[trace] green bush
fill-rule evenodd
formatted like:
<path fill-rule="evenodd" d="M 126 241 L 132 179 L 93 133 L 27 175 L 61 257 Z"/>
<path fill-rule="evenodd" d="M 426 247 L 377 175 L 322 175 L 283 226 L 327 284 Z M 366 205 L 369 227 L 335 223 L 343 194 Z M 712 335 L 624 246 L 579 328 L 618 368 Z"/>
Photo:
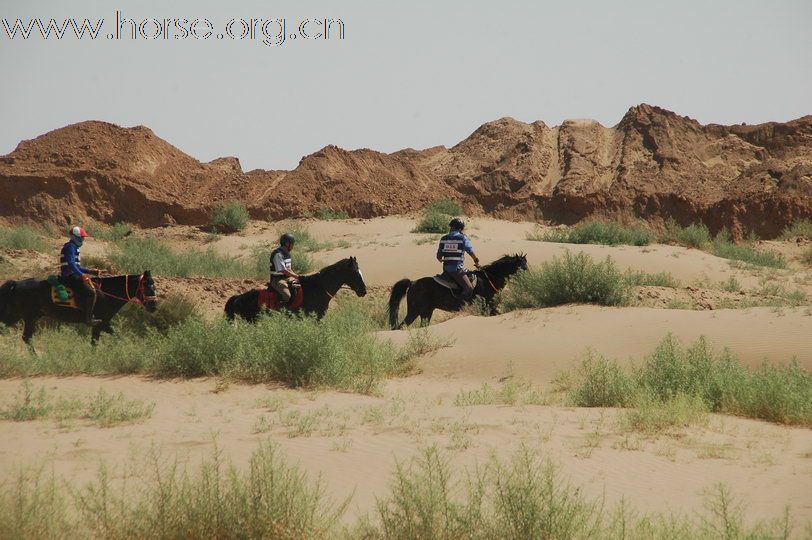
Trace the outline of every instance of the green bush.
<path fill-rule="evenodd" d="M 619 367 L 617 363 L 590 352 L 582 361 L 575 375 L 576 384 L 570 389 L 569 396 L 574 405 L 581 407 L 627 407 L 632 405 L 636 399 L 636 388 L 635 381 Z"/>
<path fill-rule="evenodd" d="M 210 218 L 210 225 L 214 231 L 227 234 L 237 232 L 243 230 L 247 224 L 250 217 L 248 210 L 240 202 L 233 201 L 217 204 L 212 210 Z"/>
<path fill-rule="evenodd" d="M 174 250 L 166 244 L 154 239 L 132 237 L 128 237 L 116 243 L 108 256 L 111 262 L 119 271 L 132 274 L 137 274 L 150 269 L 153 274 L 176 277 L 255 277 L 254 270 L 251 266 L 231 257 L 220 255 L 211 248 L 204 250 L 191 248 L 179 252 Z"/>
<path fill-rule="evenodd" d="M 625 226 L 613 222 L 597 221 L 581 222 L 568 230 L 551 230 L 541 234 L 535 233 L 528 235 L 528 239 L 562 243 L 583 244 L 621 245 L 630 245 L 641 246 L 649 244 L 657 238 L 651 231 L 646 228 L 637 226 Z"/>
<path fill-rule="evenodd" d="M 676 223 L 673 219 L 669 219 L 666 223 L 664 233 L 660 236 L 660 241 L 664 243 L 676 243 L 684 246 L 698 249 L 702 249 L 708 245 L 711 241 L 711 235 L 709 229 L 703 224 L 691 224 L 686 227 L 683 227 Z"/>
<path fill-rule="evenodd" d="M 168 459 L 153 451 L 148 457 L 129 464 L 129 471 L 123 473 L 138 490 L 120 488 L 112 479 L 121 476 L 101 465 L 96 479 L 85 486 L 63 489 L 54 477 L 43 478 L 41 470 L 21 470 L 15 482 L 0 492 L 0 538 L 278 538 L 282 539 L 321 538 L 333 530 L 347 503 L 335 505 L 327 498 L 321 481 L 312 482 L 297 467 L 288 465 L 275 445 L 264 443 L 252 454 L 248 468 L 243 472 L 226 463 L 219 451 L 189 472 L 176 459 Z"/>
<path fill-rule="evenodd" d="M 799 237 L 804 237 L 808 239 L 812 239 L 812 220 L 806 219 L 797 221 L 783 231 L 781 238 L 786 240 L 789 239 L 793 239 Z"/>
<path fill-rule="evenodd" d="M 656 433 L 666 430 L 683 428 L 706 423 L 708 410 L 706 403 L 698 396 L 678 393 L 664 401 L 643 392 L 636 400 L 635 407 L 625 412 L 623 419 L 627 427 L 632 430 L 650 433 Z"/>
<path fill-rule="evenodd" d="M 221 375 L 248 382 L 280 382 L 293 386 L 328 386 L 369 393 L 384 376 L 403 372 L 415 351 L 411 342 L 400 349 L 375 335 L 375 325 L 369 313 L 354 306 L 332 310 L 321 322 L 312 317 L 296 317 L 279 314 L 263 317 L 255 324 L 240 322 L 234 324 L 222 319 L 207 321 L 193 315 L 172 322 L 168 316 L 160 319 L 161 327 L 129 321 L 114 338 L 103 337 L 95 348 L 89 344 L 89 340 L 71 327 L 43 329 L 34 336 L 34 345 L 39 354 L 33 357 L 19 346 L 19 335 L 0 336 L 0 377 L 48 374 L 57 375 L 139 373 L 173 377 L 188 377 Z"/>
<path fill-rule="evenodd" d="M 772 251 L 759 251 L 747 245 L 739 245 L 732 243 L 729 239 L 727 232 L 723 229 L 716 237 L 713 242 L 713 254 L 726 259 L 741 261 L 749 264 L 774 268 L 786 268 L 786 261 L 782 254 Z"/>
<path fill-rule="evenodd" d="M 451 199 L 439 199 L 427 205 L 424 210 L 425 213 L 437 213 L 449 216 L 457 216 L 463 214 L 463 209 L 460 203 Z"/>
<path fill-rule="evenodd" d="M 158 302 L 156 311 L 150 312 L 139 305 L 131 303 L 125 305 L 113 320 L 113 324 L 119 329 L 142 337 L 153 331 L 165 336 L 171 328 L 193 318 L 201 318 L 202 316 L 195 303 L 191 298 L 178 294 L 170 295 Z"/>
<path fill-rule="evenodd" d="M 555 306 L 570 303 L 591 303 L 605 305 L 622 305 L 628 301 L 630 285 L 618 270 L 611 258 L 596 263 L 588 255 L 581 253 L 574 255 L 567 251 L 563 257 L 544 263 L 540 269 L 521 272 L 512 278 L 510 287 L 502 293 L 501 305 L 504 310 Z"/>
<path fill-rule="evenodd" d="M 448 225 L 451 219 L 451 216 L 435 212 L 428 212 L 423 214 L 423 216 L 415 228 L 412 232 L 421 233 L 428 233 L 443 234 L 449 232 L 449 227 Z"/>
<path fill-rule="evenodd" d="M 680 286 L 679 281 L 674 278 L 670 273 L 662 272 L 654 274 L 642 272 L 634 272 L 629 269 L 624 276 L 624 278 L 630 286 L 656 286 L 672 288 L 677 288 Z"/>
<path fill-rule="evenodd" d="M 20 250 L 25 249 L 39 251 L 44 251 L 47 247 L 41 233 L 37 230 L 31 227 L 26 226 L 6 227 L 0 226 L 0 249 L 7 250 L 15 249 Z"/>
<path fill-rule="evenodd" d="M 97 226 L 88 227 L 88 232 L 92 237 L 109 241 L 119 241 L 133 234 L 134 232 L 134 227 L 132 224 L 124 222 L 118 222 L 109 227 L 99 225 Z"/>
<path fill-rule="evenodd" d="M 462 207 L 458 202 L 448 199 L 441 199 L 431 203 L 424 208 L 422 217 L 415 228 L 412 232 L 419 233 L 428 233 L 443 234 L 447 233 L 449 229 L 448 224 L 453 217 L 461 215 L 463 211 Z"/>
<path fill-rule="evenodd" d="M 639 403 L 649 407 L 655 399 L 664 409 L 650 411 L 653 415 L 699 409 L 688 407 L 685 402 L 674 402 L 680 395 L 701 400 L 708 411 L 733 414 L 793 425 L 812 425 L 812 376 L 795 361 L 786 366 L 764 366 L 756 372 L 743 368 L 729 350 L 714 351 L 703 337 L 690 347 L 683 347 L 673 336 L 668 335 L 637 369 L 622 370 L 615 363 L 588 355 L 569 386 L 569 398 L 578 406 L 635 406 Z"/>

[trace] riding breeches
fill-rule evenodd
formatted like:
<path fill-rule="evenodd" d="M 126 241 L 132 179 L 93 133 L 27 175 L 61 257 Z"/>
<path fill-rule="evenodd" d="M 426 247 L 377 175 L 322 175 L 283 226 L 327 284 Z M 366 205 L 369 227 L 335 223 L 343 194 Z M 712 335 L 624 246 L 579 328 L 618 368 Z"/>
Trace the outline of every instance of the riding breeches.
<path fill-rule="evenodd" d="M 470 298 L 473 294 L 473 287 L 471 283 L 470 279 L 464 269 L 465 268 L 461 268 L 456 271 L 448 272 L 449 275 L 459 284 L 462 289 L 462 299 L 466 300 Z"/>
<path fill-rule="evenodd" d="M 292 295 L 290 289 L 290 285 L 289 278 L 283 277 L 272 277 L 270 281 L 270 287 L 274 290 L 279 294 L 282 301 L 282 304 L 287 305 L 290 301 Z"/>

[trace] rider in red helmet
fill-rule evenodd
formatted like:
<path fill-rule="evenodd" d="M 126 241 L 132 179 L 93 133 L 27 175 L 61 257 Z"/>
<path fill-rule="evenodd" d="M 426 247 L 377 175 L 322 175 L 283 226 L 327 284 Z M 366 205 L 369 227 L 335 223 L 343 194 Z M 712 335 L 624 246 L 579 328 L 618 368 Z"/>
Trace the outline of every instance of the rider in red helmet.
<path fill-rule="evenodd" d="M 97 325 L 102 321 L 94 318 L 93 313 L 97 297 L 97 293 L 89 274 L 100 275 L 100 269 L 89 269 L 81 266 L 80 257 L 80 250 L 85 238 L 90 236 L 83 227 L 75 226 L 69 230 L 69 241 L 63 245 L 60 255 L 60 275 L 63 282 L 74 290 L 81 300 L 84 310 L 86 324 Z"/>

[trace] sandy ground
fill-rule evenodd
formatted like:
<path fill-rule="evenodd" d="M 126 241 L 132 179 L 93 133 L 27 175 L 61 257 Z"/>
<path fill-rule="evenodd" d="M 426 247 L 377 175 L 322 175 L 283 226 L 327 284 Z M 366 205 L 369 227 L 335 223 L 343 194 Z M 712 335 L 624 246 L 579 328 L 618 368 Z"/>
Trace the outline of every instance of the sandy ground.
<path fill-rule="evenodd" d="M 622 411 L 544 406 L 459 406 L 454 403 L 459 392 L 518 378 L 548 389 L 554 376 L 575 365 L 587 348 L 625 362 L 638 362 L 669 332 L 686 342 L 704 335 L 717 347 L 730 347 L 746 365 L 756 366 L 765 361 L 784 363 L 794 358 L 812 370 L 812 313 L 809 307 L 687 310 L 628 307 L 563 306 L 558 308 L 512 313 L 495 317 L 456 316 L 432 325 L 430 331 L 451 344 L 420 361 L 417 375 L 384 383 L 379 396 L 364 396 L 328 391 L 306 392 L 260 386 L 231 385 L 223 390 L 215 380 L 159 381 L 136 377 L 90 378 L 40 378 L 32 381 L 55 395 L 87 395 L 103 389 L 156 404 L 152 417 L 140 423 L 104 429 L 77 422 L 63 427 L 51 420 L 20 423 L 0 422 L 0 481 L 10 478 L 21 464 L 52 462 L 56 473 L 82 481 L 92 478 L 100 461 L 119 464 L 153 445 L 167 456 L 185 455 L 193 463 L 211 454 L 215 443 L 240 467 L 261 440 L 271 439 L 313 475 L 321 474 L 330 493 L 338 499 L 353 495 L 346 519 L 374 510 L 375 497 L 385 494 L 396 459 L 407 459 L 431 443 L 447 450 L 456 467 L 485 461 L 491 452 L 507 456 L 524 444 L 559 463 L 564 476 L 611 504 L 624 498 L 640 512 L 696 512 L 708 488 L 723 481 L 747 506 L 749 519 L 776 517 L 789 505 L 797 522 L 812 521 L 812 430 L 715 415 L 706 426 L 654 437 L 625 431 L 618 421 Z M 602 258 L 611 255 L 620 267 L 649 272 L 669 272 L 683 284 L 710 290 L 733 275 L 746 290 L 774 282 L 811 292 L 812 273 L 793 261 L 789 271 L 745 270 L 701 251 L 662 245 L 642 247 L 569 246 L 524 240 L 534 224 L 474 219 L 468 228 L 482 260 L 487 261 L 507 252 L 527 252 L 531 267 L 571 249 Z M 356 255 L 370 287 L 386 287 L 403 277 L 415 278 L 437 272 L 433 243 L 415 243 L 428 235 L 412 235 L 413 218 L 393 217 L 380 219 L 307 223 L 318 239 L 349 242 L 349 246 L 315 254 L 325 264 L 350 255 Z M 207 243 L 222 254 L 246 256 L 252 246 L 275 241 L 281 226 L 253 222 L 246 232 Z M 210 313 L 217 313 L 221 295 L 256 283 L 242 280 L 172 280 L 166 280 L 168 289 L 195 291 Z M 203 246 L 204 233 L 191 228 L 178 227 L 151 232 L 179 246 Z M 23 381 L 0 379 L 0 402 L 14 394 Z M 402 343 L 406 331 L 384 331 L 380 337 Z M 789 243 L 777 243 L 790 260 L 802 249 Z M 104 244 L 89 242 L 85 254 L 102 255 Z M 32 264 L 49 264 L 44 259 L 32 256 Z"/>

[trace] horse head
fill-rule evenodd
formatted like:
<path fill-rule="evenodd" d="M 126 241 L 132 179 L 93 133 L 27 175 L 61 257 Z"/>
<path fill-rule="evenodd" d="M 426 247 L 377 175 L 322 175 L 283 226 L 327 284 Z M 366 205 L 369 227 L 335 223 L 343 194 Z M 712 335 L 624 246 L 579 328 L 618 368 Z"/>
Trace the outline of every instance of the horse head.
<path fill-rule="evenodd" d="M 154 312 L 157 308 L 157 301 L 156 296 L 155 283 L 150 270 L 146 270 L 139 279 L 138 298 L 149 312 Z"/>
<path fill-rule="evenodd" d="M 363 279 L 363 276 L 358 264 L 356 257 L 352 256 L 347 261 L 348 275 L 345 279 L 345 283 L 360 297 L 366 296 L 367 292 L 366 285 Z"/>

